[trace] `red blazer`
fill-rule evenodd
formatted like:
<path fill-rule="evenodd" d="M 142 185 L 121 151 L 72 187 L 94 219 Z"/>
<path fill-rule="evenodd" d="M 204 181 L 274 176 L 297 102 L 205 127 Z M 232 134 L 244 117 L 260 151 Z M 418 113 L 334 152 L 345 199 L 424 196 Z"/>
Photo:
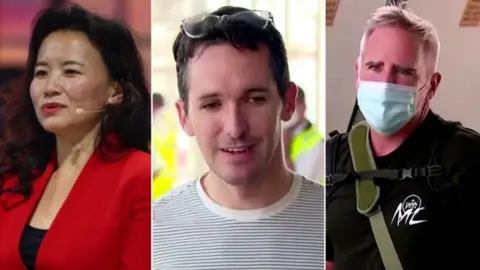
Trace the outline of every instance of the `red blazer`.
<path fill-rule="evenodd" d="M 36 270 L 151 270 L 151 166 L 150 155 L 139 151 L 131 151 L 125 158 L 111 162 L 103 162 L 96 153 L 89 159 L 45 236 L 37 255 Z M 54 164 L 51 160 L 42 176 L 34 181 L 32 197 L 27 201 L 19 204 L 23 198 L 20 194 L 6 193 L 0 196 L 0 269 L 11 270 L 27 270 L 20 257 L 19 246 L 20 238 L 54 170 Z"/>

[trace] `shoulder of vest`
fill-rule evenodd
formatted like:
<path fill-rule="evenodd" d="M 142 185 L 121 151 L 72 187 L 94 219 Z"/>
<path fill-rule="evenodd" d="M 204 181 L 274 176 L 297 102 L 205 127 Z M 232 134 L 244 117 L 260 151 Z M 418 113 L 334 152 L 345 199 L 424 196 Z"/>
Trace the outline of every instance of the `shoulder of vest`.
<path fill-rule="evenodd" d="M 297 134 L 297 137 L 304 137 L 309 138 L 314 136 L 323 138 L 322 134 L 318 131 L 312 126 L 302 131 Z"/>

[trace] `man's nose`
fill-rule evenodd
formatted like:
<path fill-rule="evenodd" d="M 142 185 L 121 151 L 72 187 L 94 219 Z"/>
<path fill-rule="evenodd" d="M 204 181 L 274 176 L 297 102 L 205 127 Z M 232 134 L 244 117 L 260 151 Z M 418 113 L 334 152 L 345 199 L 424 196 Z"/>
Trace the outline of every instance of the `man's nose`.
<path fill-rule="evenodd" d="M 235 106 L 230 106 L 227 110 L 224 120 L 224 129 L 225 133 L 231 137 L 235 138 L 239 138 L 245 135 L 248 131 L 248 122 L 246 116 L 243 112 L 240 106 L 234 105 Z"/>
<path fill-rule="evenodd" d="M 385 82 L 393 84 L 396 84 L 397 82 L 397 75 L 396 71 L 394 67 L 390 67 L 386 66 L 382 71 L 379 76 L 380 76 L 379 80 Z"/>

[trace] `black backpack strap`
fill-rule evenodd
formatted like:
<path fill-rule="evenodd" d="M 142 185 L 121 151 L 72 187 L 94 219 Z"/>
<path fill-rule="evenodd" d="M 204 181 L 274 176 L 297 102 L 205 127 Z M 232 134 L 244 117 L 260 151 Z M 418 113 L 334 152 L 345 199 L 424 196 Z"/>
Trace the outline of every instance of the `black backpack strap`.
<path fill-rule="evenodd" d="M 389 169 L 367 170 L 359 172 L 354 172 L 346 174 L 336 173 L 338 174 L 329 175 L 328 180 L 328 186 L 337 186 L 344 183 L 348 181 L 373 179 L 375 181 L 398 181 L 410 179 L 420 177 L 424 177 L 428 179 L 439 177 L 443 175 L 443 170 L 442 166 L 438 165 L 430 165 L 425 167 L 402 169 Z"/>
<path fill-rule="evenodd" d="M 433 147 L 431 155 L 427 166 L 415 168 L 391 169 L 370 170 L 345 174 L 335 173 L 335 159 L 336 151 L 333 150 L 338 141 L 339 136 L 336 136 L 327 142 L 327 148 L 330 141 L 330 147 L 333 149 L 326 153 L 331 153 L 331 157 L 326 160 L 327 164 L 327 185 L 333 186 L 338 185 L 346 181 L 374 179 L 377 180 L 402 180 L 425 176 L 431 189 L 436 192 L 442 192 L 449 189 L 451 186 L 450 180 L 446 178 L 444 174 L 445 172 L 440 159 L 441 157 L 443 148 L 459 130 L 464 130 L 472 133 L 479 134 L 472 130 L 465 128 L 458 122 L 447 122 L 444 128 L 439 134 L 441 137 Z M 337 137 L 336 141 L 332 139 Z"/>
<path fill-rule="evenodd" d="M 336 130 L 328 134 L 332 137 L 326 143 L 326 150 L 328 154 L 326 161 L 326 187 L 336 186 L 349 181 L 373 179 L 377 181 L 402 180 L 420 177 L 425 177 L 430 188 L 435 192 L 440 193 L 444 193 L 450 189 L 452 184 L 448 178 L 444 175 L 445 172 L 440 159 L 442 154 L 443 148 L 459 130 L 464 130 L 472 133 L 479 134 L 474 131 L 466 128 L 457 122 L 447 122 L 444 128 L 439 134 L 442 138 L 437 141 L 433 147 L 429 162 L 427 166 L 415 168 L 370 170 L 366 171 L 349 173 L 335 173 L 335 167 L 336 155 L 338 151 L 338 146 L 341 136 Z"/>
<path fill-rule="evenodd" d="M 443 175 L 443 170 L 442 166 L 438 165 L 431 165 L 427 166 L 414 168 L 396 169 L 390 169 L 368 170 L 355 173 L 358 180 L 374 179 L 391 180 L 403 180 L 420 177 L 437 177 Z"/>
<path fill-rule="evenodd" d="M 335 130 L 329 133 L 330 137 L 331 138 L 326 141 L 326 161 L 325 159 L 326 165 L 326 175 L 325 182 L 326 186 L 330 186 L 333 184 L 332 177 L 335 177 L 336 157 L 336 156 L 338 149 L 339 141 L 341 137 L 341 133 L 340 135 L 339 132 Z"/>
<path fill-rule="evenodd" d="M 341 134 L 337 131 L 339 130 L 334 130 L 330 132 L 329 133 L 329 137 L 331 138 L 336 137 L 334 136 Z"/>
<path fill-rule="evenodd" d="M 326 165 L 325 177 L 326 193 L 326 197 L 328 198 L 332 191 L 332 186 L 333 184 L 332 177 L 336 177 L 339 175 L 335 175 L 336 155 L 338 149 L 339 141 L 341 137 L 340 133 L 336 130 L 329 133 L 329 138 L 326 142 L 326 161 L 325 159 Z M 326 235 L 326 261 L 334 261 L 334 256 L 333 245 L 329 237 Z"/>

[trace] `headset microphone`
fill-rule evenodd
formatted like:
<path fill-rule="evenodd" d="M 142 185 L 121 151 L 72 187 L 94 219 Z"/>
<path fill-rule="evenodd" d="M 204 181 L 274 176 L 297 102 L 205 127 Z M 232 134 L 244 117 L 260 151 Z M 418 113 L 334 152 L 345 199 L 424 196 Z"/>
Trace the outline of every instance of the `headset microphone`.
<path fill-rule="evenodd" d="M 97 110 L 86 110 L 82 108 L 77 108 L 75 111 L 76 114 L 79 115 L 89 113 L 97 113 L 105 111 L 105 109 Z"/>

